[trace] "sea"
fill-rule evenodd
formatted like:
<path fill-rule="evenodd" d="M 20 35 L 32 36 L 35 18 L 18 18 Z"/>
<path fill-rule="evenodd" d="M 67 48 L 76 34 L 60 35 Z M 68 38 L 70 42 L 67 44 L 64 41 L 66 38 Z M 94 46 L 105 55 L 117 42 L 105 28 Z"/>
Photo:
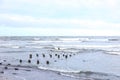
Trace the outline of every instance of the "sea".
<path fill-rule="evenodd" d="M 49 70 L 60 72 L 61 75 L 65 75 L 67 76 L 74 77 L 78 78 L 84 76 L 90 77 L 99 78 L 99 80 L 109 80 L 107 79 L 109 76 L 110 80 L 119 80 L 120 78 L 118 79 L 114 79 L 114 77 L 119 77 L 120 75 L 120 36 L 1 36 L 0 39 L 0 62 L 5 62 L 2 64 L 6 64 L 10 63 L 12 65 L 17 65 L 26 66 L 37 67 L 38 69 Z M 21 59 L 21 63 L 20 61 Z"/>

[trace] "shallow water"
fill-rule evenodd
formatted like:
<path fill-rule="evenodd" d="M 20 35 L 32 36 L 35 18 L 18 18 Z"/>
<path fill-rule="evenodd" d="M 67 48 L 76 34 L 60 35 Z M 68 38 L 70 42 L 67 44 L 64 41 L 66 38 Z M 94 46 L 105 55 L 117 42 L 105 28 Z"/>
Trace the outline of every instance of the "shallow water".
<path fill-rule="evenodd" d="M 94 77 L 95 74 L 99 75 L 97 76 L 101 76 L 101 74 L 107 74 L 107 75 L 110 79 L 110 76 L 120 76 L 120 63 L 119 65 L 120 59 L 120 37 L 112 37 L 100 36 L 102 37 L 95 36 L 87 37 L 89 36 L 69 37 L 60 37 L 56 36 L 52 37 L 39 37 L 33 36 L 35 37 L 0 37 L 0 62 L 4 63 L 3 64 L 3 65 L 7 65 L 9 63 L 12 65 L 31 66 L 31 67 L 34 66 L 38 67 L 40 69 L 51 70 L 60 72 L 67 76 L 69 75 L 71 76 L 78 77 L 78 73 L 82 71 L 85 72 L 89 71 Z M 32 54 L 32 58 L 30 58 L 30 54 Z M 29 59 L 32 62 L 28 62 Z M 22 60 L 21 64 L 20 61 L 20 60 Z M 96 73 L 94 74 L 91 73 Z M 116 80 L 118 79 L 113 79 Z M 39 64 L 38 62 L 39 60 Z"/>

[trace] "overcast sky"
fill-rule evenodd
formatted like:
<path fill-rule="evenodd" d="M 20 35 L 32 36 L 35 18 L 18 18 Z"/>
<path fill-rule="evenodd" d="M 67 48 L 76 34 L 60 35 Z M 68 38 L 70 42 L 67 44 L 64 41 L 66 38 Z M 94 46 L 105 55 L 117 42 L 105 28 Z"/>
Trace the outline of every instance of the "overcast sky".
<path fill-rule="evenodd" d="M 120 0 L 0 0 L 0 36 L 120 36 Z"/>

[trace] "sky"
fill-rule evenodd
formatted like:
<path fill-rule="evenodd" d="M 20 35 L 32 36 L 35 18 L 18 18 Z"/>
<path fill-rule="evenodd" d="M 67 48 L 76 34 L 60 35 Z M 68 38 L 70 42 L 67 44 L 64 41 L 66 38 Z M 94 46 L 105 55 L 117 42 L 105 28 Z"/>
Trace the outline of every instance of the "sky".
<path fill-rule="evenodd" d="M 0 36 L 120 36 L 120 0 L 0 0 Z"/>

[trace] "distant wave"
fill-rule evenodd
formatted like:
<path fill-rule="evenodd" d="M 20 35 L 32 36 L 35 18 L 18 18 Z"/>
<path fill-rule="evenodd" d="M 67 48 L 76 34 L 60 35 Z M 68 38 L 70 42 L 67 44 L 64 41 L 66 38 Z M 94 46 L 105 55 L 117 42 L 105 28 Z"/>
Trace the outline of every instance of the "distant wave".
<path fill-rule="evenodd" d="M 106 53 L 108 54 L 115 55 L 120 55 L 120 51 L 107 51 Z"/>
<path fill-rule="evenodd" d="M 17 49 L 22 47 L 20 46 L 11 46 L 11 48 L 16 48 Z"/>
<path fill-rule="evenodd" d="M 94 48 L 96 48 L 94 49 L 99 48 L 109 48 L 120 47 L 120 45 L 94 45 L 90 44 L 92 45 L 54 45 L 55 49 L 59 47 L 59 48 L 63 49 L 62 48 L 64 49 L 71 48 L 81 49 L 79 48 L 88 48 L 86 49 L 91 48 L 89 49 Z"/>
<path fill-rule="evenodd" d="M 104 40 L 104 42 L 108 41 L 108 39 L 102 38 L 99 39 L 95 38 L 59 38 L 60 41 L 75 41 L 88 42 L 92 42 L 90 41 L 94 42 L 99 41 L 103 42 Z"/>
<path fill-rule="evenodd" d="M 57 38 L 53 39 L 46 39 L 44 40 L 43 38 L 43 40 L 39 38 L 35 38 L 35 39 L 30 42 L 33 43 L 48 43 L 61 42 L 103 42 L 116 41 L 120 41 L 120 39 L 116 39 L 112 38 L 114 39 L 110 38 L 112 39 L 104 38 L 99 38 L 101 39 L 97 38 L 59 38 L 55 39 Z"/>
<path fill-rule="evenodd" d="M 102 42 L 115 41 L 120 41 L 120 39 L 114 38 L 109 39 L 107 38 L 60 38 L 57 40 L 64 41 L 75 41 L 88 42 Z"/>
<path fill-rule="evenodd" d="M 42 46 L 34 46 L 30 45 L 32 46 L 25 46 L 25 48 L 39 48 L 40 49 L 44 47 Z"/>
<path fill-rule="evenodd" d="M 72 52 L 76 53 L 80 51 L 80 49 L 72 48 L 63 48 L 59 47 L 61 48 L 58 47 L 53 48 L 58 51 L 69 52 L 70 52 L 74 53 Z"/>
<path fill-rule="evenodd" d="M 79 38 L 59 38 L 59 40 L 64 41 L 79 41 L 81 39 Z"/>
<path fill-rule="evenodd" d="M 98 42 L 107 42 L 109 40 L 107 39 L 91 39 L 88 41 L 92 41 L 95 42 L 93 41 Z"/>
<path fill-rule="evenodd" d="M 16 45 L 15 45 L 1 45 L 0 48 L 9 48 L 18 49 L 23 47 Z"/>
<path fill-rule="evenodd" d="M 108 39 L 108 41 L 120 41 L 120 39 L 112 38 L 113 39 Z"/>
<path fill-rule="evenodd" d="M 58 42 L 62 42 L 60 41 L 54 41 L 48 40 L 42 41 L 44 40 L 40 40 L 36 41 L 32 41 L 29 43 L 36 43 L 34 44 L 41 43 L 49 43 Z"/>
<path fill-rule="evenodd" d="M 59 38 L 58 40 L 65 42 L 77 42 L 75 41 L 83 42 L 96 41 L 105 41 L 101 39 L 97 40 L 99 39 L 96 39 L 84 38 Z"/>
<path fill-rule="evenodd" d="M 32 38 L 37 41 L 38 40 L 40 40 L 40 38 Z"/>

